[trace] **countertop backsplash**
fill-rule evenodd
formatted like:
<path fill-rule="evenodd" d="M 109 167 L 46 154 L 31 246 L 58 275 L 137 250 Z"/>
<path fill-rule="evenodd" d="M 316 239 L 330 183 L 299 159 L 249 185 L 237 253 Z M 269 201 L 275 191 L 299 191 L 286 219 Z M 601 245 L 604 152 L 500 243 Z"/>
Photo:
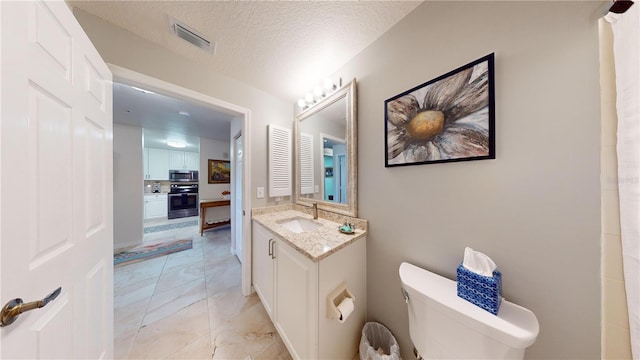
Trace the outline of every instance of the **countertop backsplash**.
<path fill-rule="evenodd" d="M 170 181 L 144 180 L 144 193 L 147 194 L 152 194 L 153 192 L 153 184 L 157 182 L 160 183 L 161 188 L 160 193 L 168 193 L 170 188 Z"/>

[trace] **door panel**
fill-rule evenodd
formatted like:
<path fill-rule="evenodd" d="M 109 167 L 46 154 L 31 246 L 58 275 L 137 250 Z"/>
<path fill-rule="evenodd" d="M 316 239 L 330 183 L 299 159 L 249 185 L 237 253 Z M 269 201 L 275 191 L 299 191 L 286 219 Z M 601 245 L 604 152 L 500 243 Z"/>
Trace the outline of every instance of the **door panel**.
<path fill-rule="evenodd" d="M 24 313 L 11 325 L 0 329 L 0 358 L 111 358 L 113 353 L 113 286 L 112 103 L 111 74 L 64 2 L 34 2 L 0 2 L 1 29 L 0 92 L 0 306 L 14 298 L 22 298 L 25 302 L 38 300 L 61 285 L 62 293 L 44 308 Z"/>

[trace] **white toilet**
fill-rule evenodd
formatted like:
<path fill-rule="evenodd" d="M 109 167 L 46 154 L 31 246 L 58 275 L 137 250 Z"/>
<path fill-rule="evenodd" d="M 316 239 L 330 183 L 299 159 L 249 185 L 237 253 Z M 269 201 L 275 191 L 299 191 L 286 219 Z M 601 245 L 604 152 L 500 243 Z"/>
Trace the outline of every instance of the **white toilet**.
<path fill-rule="evenodd" d="M 523 359 L 526 348 L 534 343 L 539 332 L 539 324 L 533 312 L 503 299 L 497 316 L 457 296 L 456 282 L 407 263 L 402 263 L 399 272 L 408 306 L 410 337 L 420 356 L 425 359 Z"/>

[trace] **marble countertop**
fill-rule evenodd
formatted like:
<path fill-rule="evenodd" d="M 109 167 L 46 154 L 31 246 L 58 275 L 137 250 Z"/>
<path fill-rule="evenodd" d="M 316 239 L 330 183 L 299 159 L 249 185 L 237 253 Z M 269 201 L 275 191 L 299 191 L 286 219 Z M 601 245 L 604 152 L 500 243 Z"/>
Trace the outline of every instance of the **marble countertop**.
<path fill-rule="evenodd" d="M 361 238 L 365 237 L 367 233 L 366 226 L 359 226 L 356 223 L 356 229 L 354 234 L 346 234 L 340 233 L 338 229 L 342 224 L 320 217 L 314 220 L 312 216 L 307 213 L 291 209 L 277 211 L 256 213 L 252 214 L 252 219 L 264 226 L 275 234 L 282 240 L 316 263 Z M 294 233 L 279 223 L 291 218 L 305 218 L 320 223 L 321 225 L 312 230 L 301 233 Z"/>

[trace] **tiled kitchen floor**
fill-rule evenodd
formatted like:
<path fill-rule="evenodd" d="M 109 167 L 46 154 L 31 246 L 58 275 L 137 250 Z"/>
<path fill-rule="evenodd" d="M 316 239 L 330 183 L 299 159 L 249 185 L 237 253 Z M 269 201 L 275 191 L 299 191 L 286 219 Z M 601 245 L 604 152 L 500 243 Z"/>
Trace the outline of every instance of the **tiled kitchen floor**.
<path fill-rule="evenodd" d="M 133 264 L 115 268 L 114 274 L 115 358 L 123 359 L 292 359 L 255 293 L 247 297 L 241 294 L 241 264 L 235 256 L 230 254 L 230 227 L 206 231 L 204 237 L 199 237 L 197 225 L 147 235 L 144 242 L 193 237 L 193 249 Z"/>

